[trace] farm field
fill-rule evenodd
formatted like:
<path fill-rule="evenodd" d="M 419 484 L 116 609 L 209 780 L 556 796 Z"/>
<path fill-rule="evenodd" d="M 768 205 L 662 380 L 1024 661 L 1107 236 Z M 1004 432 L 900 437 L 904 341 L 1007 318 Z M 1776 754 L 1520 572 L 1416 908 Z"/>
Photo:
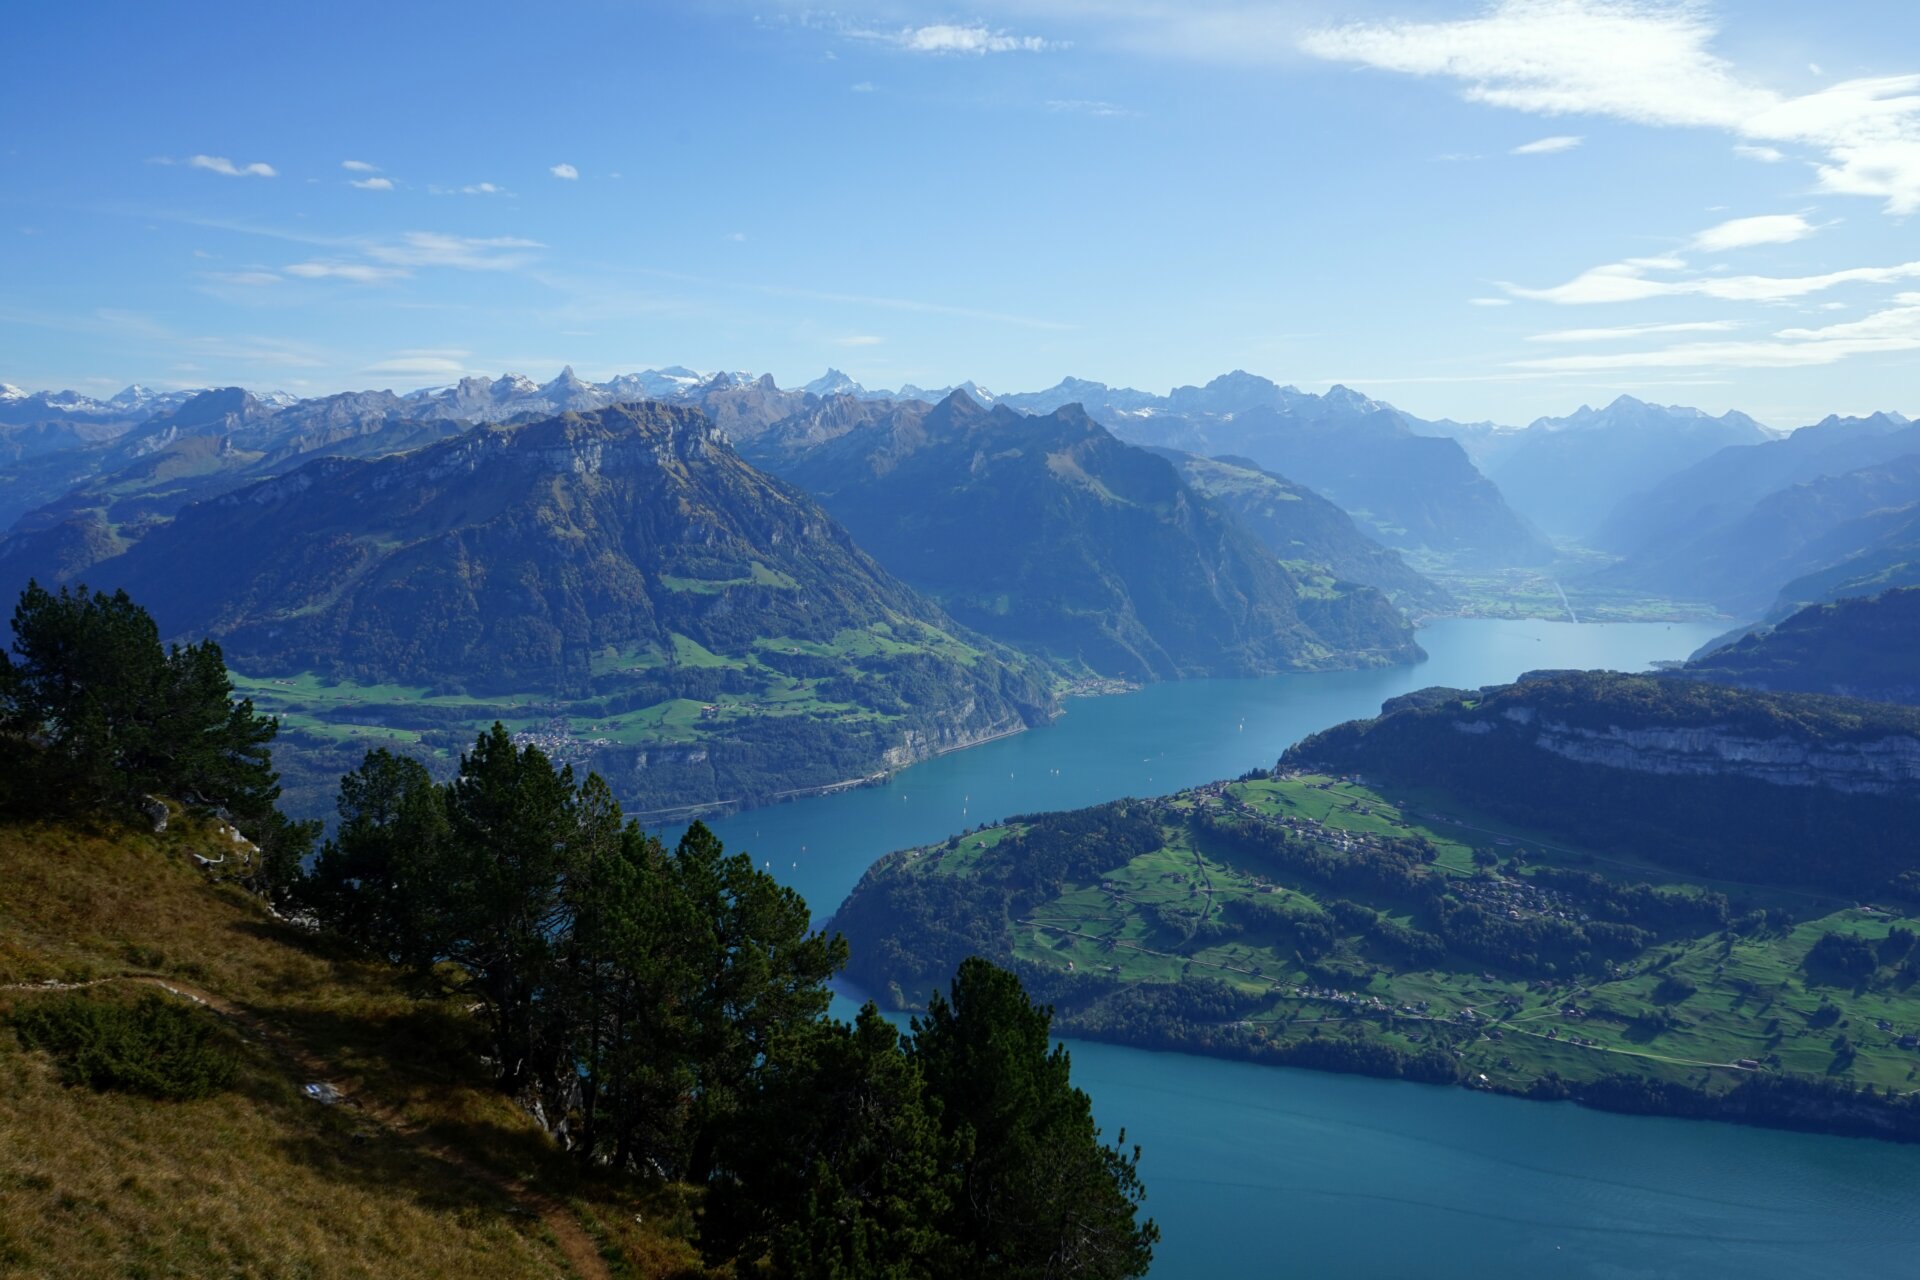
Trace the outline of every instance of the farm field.
<path fill-rule="evenodd" d="M 925 657 L 971 664 L 981 653 L 948 634 L 916 625 L 900 633 L 884 624 L 839 632 L 830 643 L 763 636 L 743 656 L 718 655 L 687 635 L 673 633 L 671 651 L 652 647 L 594 653 L 583 690 L 529 691 L 500 695 L 333 678 L 312 672 L 272 676 L 233 672 L 236 691 L 282 723 L 280 760 L 292 806 L 302 813 L 326 812 L 337 777 L 367 750 L 386 748 L 425 759 L 438 772 L 448 772 L 476 735 L 497 721 L 560 761 L 629 774 L 637 753 L 666 751 L 679 759 L 743 737 L 772 745 L 794 734 L 846 743 L 857 739 L 889 746 L 914 717 L 901 685 L 903 665 Z M 845 769 L 834 776 L 800 779 L 825 785 L 842 779 Z"/>
<path fill-rule="evenodd" d="M 1902 1095 L 1920 1091 L 1920 912 L 1783 887 L 1704 880 L 1674 873 L 1631 851 L 1585 849 L 1491 820 L 1433 793 L 1383 791 L 1352 778 L 1305 774 L 1220 783 L 1133 805 L 1159 828 L 1151 846 L 1055 884 L 1025 885 L 1017 860 L 1073 847 L 1050 823 L 1100 814 L 1041 815 L 891 856 L 842 912 L 859 954 L 874 947 L 859 900 L 902 876 L 1009 885 L 997 945 L 1045 988 L 1074 1034 L 1261 1058 L 1320 1041 L 1345 1042 L 1330 1058 L 1404 1064 L 1442 1054 L 1465 1084 L 1520 1092 L 1623 1075 L 1721 1095 L 1754 1075 L 1795 1076 Z M 910 984 L 877 972 L 867 980 L 905 1003 Z M 896 956 L 926 931 L 907 924 L 890 945 Z M 1262 853 L 1250 833 L 1287 842 L 1283 856 Z M 917 900 L 910 885 L 888 896 L 894 909 Z M 1551 938 L 1589 938 L 1575 954 Z"/>

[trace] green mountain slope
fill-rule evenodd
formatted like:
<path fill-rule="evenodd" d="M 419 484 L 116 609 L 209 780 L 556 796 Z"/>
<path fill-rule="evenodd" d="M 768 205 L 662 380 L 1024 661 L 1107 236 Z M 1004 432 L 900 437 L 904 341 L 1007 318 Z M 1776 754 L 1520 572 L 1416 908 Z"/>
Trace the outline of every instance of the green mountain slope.
<path fill-rule="evenodd" d="M 327 742 L 348 753 L 370 735 L 450 749 L 473 727 L 499 716 L 518 729 L 549 732 L 554 749 L 589 755 L 635 808 L 767 799 L 772 793 L 841 781 L 1044 718 L 1051 703 L 1047 683 L 1031 665 L 959 633 L 943 613 L 874 564 L 810 499 L 746 465 L 696 411 L 646 404 L 470 432 L 407 454 L 369 460 L 322 458 L 275 479 L 194 505 L 86 575 L 94 587 L 124 586 L 152 606 L 166 633 L 215 636 L 263 706 L 288 713 L 298 743 Z M 340 757 L 313 765 L 337 773 Z"/>
<path fill-rule="evenodd" d="M 889 569 L 938 599 L 961 623 L 1105 675 L 1150 679 L 1381 664 L 1418 658 L 1411 629 L 1377 590 L 1338 581 L 1322 567 L 1284 565 L 1233 519 L 1192 490 L 1168 461 L 1122 443 L 1072 405 L 1043 417 L 982 408 L 958 391 L 933 409 L 909 405 L 772 464 L 814 495 Z"/>
<path fill-rule="evenodd" d="M 1229 455 L 1211 459 L 1172 450 L 1159 451 L 1169 458 L 1191 486 L 1236 517 L 1282 560 L 1321 564 L 1339 578 L 1379 589 L 1397 604 L 1415 614 L 1445 610 L 1455 603 L 1445 589 L 1408 566 L 1399 553 L 1371 539 L 1342 509 L 1310 489 L 1262 469 L 1249 460 Z"/>
<path fill-rule="evenodd" d="M 225 826 L 175 812 L 163 834 L 93 819 L 83 824 L 0 821 L 0 1216 L 0 1271 L 10 1276 L 95 1278 L 236 1275 L 423 1280 L 499 1277 L 704 1276 L 680 1191 L 583 1178 L 532 1117 L 500 1092 L 475 1054 L 477 1026 L 463 999 L 424 998 L 399 970 L 360 958 L 275 915 L 259 900 L 201 869 L 195 859 L 231 857 L 236 848 Z M 232 1072 L 227 1088 L 174 1102 L 68 1082 L 57 1059 L 25 1043 L 20 1021 L 77 999 L 92 1010 L 159 1006 L 201 1028 Z M 323 1105 L 302 1091 L 317 1082 L 339 1091 L 341 1104 Z"/>
<path fill-rule="evenodd" d="M 1763 693 L 1666 678 L 1563 671 L 1477 692 L 1434 689 L 1390 701 L 1379 718 L 1342 725 L 1297 744 L 1276 769 L 1159 798 L 1020 817 L 876 862 L 834 918 L 852 943 L 851 977 L 896 1006 L 916 1006 L 954 957 L 979 953 L 1014 966 L 1072 1033 L 1131 1044 L 1581 1101 L 1601 1107 L 1920 1140 L 1913 1048 L 1920 1043 L 1920 855 L 1909 835 L 1920 818 L 1920 711 L 1847 699 Z"/>

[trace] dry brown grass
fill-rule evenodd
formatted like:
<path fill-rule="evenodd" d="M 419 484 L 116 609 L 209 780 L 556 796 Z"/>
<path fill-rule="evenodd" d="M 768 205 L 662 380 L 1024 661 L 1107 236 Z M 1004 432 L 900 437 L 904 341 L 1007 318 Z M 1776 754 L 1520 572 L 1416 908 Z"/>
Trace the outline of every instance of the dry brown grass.
<path fill-rule="evenodd" d="M 114 826 L 0 825 L 0 985 L 153 975 L 201 989 L 232 1006 L 231 1021 L 247 1032 L 241 1074 L 234 1090 L 196 1103 L 165 1103 L 60 1085 L 51 1062 L 0 1027 L 0 1275 L 78 1277 L 179 1276 L 482 1278 L 576 1274 L 530 1197 L 567 1202 L 619 1276 L 657 1277 L 702 1275 L 687 1237 L 691 1217 L 677 1194 L 578 1179 L 571 1163 L 473 1068 L 473 1023 L 454 1007 L 414 996 L 393 971 L 334 952 L 276 920 L 239 889 L 211 885 L 187 855 L 215 847 L 207 828 L 179 822 L 161 836 Z M 318 1060 L 361 1106 L 320 1107 L 299 1095 L 300 1074 Z M 0 1014 L 38 994 L 0 990 Z"/>

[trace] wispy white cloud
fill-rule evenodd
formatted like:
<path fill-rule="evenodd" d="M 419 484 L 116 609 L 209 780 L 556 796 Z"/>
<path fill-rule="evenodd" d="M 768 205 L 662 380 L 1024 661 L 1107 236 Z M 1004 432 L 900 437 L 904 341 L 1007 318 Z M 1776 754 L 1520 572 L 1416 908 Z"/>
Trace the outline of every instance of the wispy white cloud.
<path fill-rule="evenodd" d="M 1790 96 L 1747 77 L 1710 47 L 1717 32 L 1705 7 L 1690 0 L 1498 0 L 1478 16 L 1455 20 L 1358 23 L 1312 31 L 1300 43 L 1313 56 L 1421 76 L 1440 76 L 1463 82 L 1467 99 L 1544 116 L 1596 115 L 1648 125 L 1718 129 L 1753 147 L 1802 144 L 1822 153 L 1813 166 L 1821 190 L 1881 198 L 1890 214 L 1920 212 L 1920 74 L 1848 80 L 1809 94 Z"/>
<path fill-rule="evenodd" d="M 1584 141 L 1583 137 L 1571 135 L 1556 135 L 1538 139 L 1512 148 L 1510 154 L 1517 155 L 1531 155 L 1560 153 L 1579 147 Z"/>
<path fill-rule="evenodd" d="M 366 367 L 363 372 L 376 375 L 382 374 L 409 377 L 460 376 L 467 371 L 472 352 L 459 349 L 411 349 L 401 351 L 386 359 Z"/>
<path fill-rule="evenodd" d="M 1738 143 L 1733 146 L 1734 155 L 1764 163 L 1781 163 L 1787 159 L 1786 153 L 1772 146 Z"/>
<path fill-rule="evenodd" d="M 284 269 L 286 274 L 305 279 L 339 279 L 357 283 L 383 283 L 406 277 L 411 273 L 402 268 L 379 266 L 362 262 L 310 260 L 288 265 Z"/>
<path fill-rule="evenodd" d="M 270 164 L 259 162 L 237 165 L 227 157 L 196 154 L 189 157 L 184 163 L 188 166 L 231 177 L 275 177 L 278 173 Z"/>
<path fill-rule="evenodd" d="M 341 167 L 346 170 L 354 172 L 370 173 L 379 172 L 379 166 L 364 161 L 349 159 L 341 162 Z"/>
<path fill-rule="evenodd" d="M 398 267 L 443 267 L 467 270 L 510 270 L 529 264 L 535 251 L 546 248 L 541 242 L 519 237 L 467 237 L 433 232 L 411 231 L 395 239 L 366 243 L 365 254 L 376 261 Z"/>
<path fill-rule="evenodd" d="M 1117 104 L 1098 100 L 1076 99 L 1050 99 L 1045 104 L 1048 110 L 1059 113 L 1068 113 L 1111 118 L 1140 116 L 1139 112 Z"/>
<path fill-rule="evenodd" d="M 480 182 L 454 187 L 430 184 L 427 188 L 430 194 L 439 195 L 492 196 L 513 194 L 509 190 L 491 182 Z"/>
<path fill-rule="evenodd" d="M 1060 43 L 1035 36 L 1021 36 L 976 23 L 972 24 L 933 24 L 888 31 L 858 29 L 847 31 L 853 37 L 881 42 L 911 53 L 943 55 L 979 55 L 1013 52 L 1039 52 L 1065 47 Z"/>
<path fill-rule="evenodd" d="M 549 172 L 555 177 L 563 180 L 572 181 L 577 180 L 579 176 L 579 171 L 573 164 L 561 162 L 550 167 Z"/>
<path fill-rule="evenodd" d="M 876 85 L 871 81 L 862 81 L 850 85 L 850 91 L 856 93 L 872 93 L 876 91 Z"/>
<path fill-rule="evenodd" d="M 1502 307 L 1511 305 L 1511 299 L 1506 298 L 1481 296 L 1468 299 L 1469 304 L 1479 307 Z"/>
<path fill-rule="evenodd" d="M 1706 252 L 1719 252 L 1761 245 L 1787 243 L 1802 239 L 1815 233 L 1818 229 L 1799 214 L 1751 216 L 1729 220 L 1700 232 L 1693 237 L 1691 245 L 1694 249 Z"/>
<path fill-rule="evenodd" d="M 885 341 L 882 337 L 873 335 L 852 335 L 831 339 L 837 345 L 847 347 L 868 347 L 880 345 Z"/>
<path fill-rule="evenodd" d="M 1527 341 L 1539 343 L 1584 343 L 1619 340 L 1661 334 L 1728 331 L 1740 327 L 1739 321 L 1714 321 L 1658 323 L 1559 330 L 1529 335 Z"/>
<path fill-rule="evenodd" d="M 1920 292 L 1898 293 L 1893 304 L 1861 319 L 1814 328 L 1800 327 L 1781 329 L 1763 339 L 1742 341 L 1692 342 L 1650 350 L 1531 359 L 1513 362 L 1513 367 L 1537 371 L 1595 371 L 1641 368 L 1776 368 L 1827 365 L 1861 355 L 1896 353 L 1920 350 Z"/>
<path fill-rule="evenodd" d="M 350 180 L 350 185 L 358 189 L 376 191 L 394 191 L 395 185 L 391 179 L 384 177 L 371 177 L 366 179 Z"/>
<path fill-rule="evenodd" d="M 221 283 L 251 287 L 269 286 L 282 282 L 282 277 L 274 272 L 262 269 L 208 273 L 208 278 Z"/>
<path fill-rule="evenodd" d="M 1564 305 L 1633 302 L 1662 297 L 1698 296 L 1738 302 L 1778 302 L 1807 296 L 1846 284 L 1884 284 L 1920 278 L 1920 261 L 1883 267 L 1862 267 L 1806 276 L 1780 277 L 1753 275 L 1692 276 L 1675 279 L 1658 277 L 1652 273 L 1684 270 L 1685 262 L 1674 258 L 1630 259 L 1589 269 L 1561 285 L 1542 288 L 1527 288 L 1511 284 L 1503 285 L 1512 296 Z"/>

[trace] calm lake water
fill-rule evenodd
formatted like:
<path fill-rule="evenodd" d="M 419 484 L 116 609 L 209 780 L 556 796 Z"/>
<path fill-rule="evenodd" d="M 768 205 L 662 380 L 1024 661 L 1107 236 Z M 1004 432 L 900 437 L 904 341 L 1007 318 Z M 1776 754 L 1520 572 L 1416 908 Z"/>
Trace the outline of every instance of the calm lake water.
<path fill-rule="evenodd" d="M 1617 1116 L 1451 1090 L 1071 1042 L 1075 1081 L 1089 1092 L 1104 1126 L 1142 1144 L 1149 1210 L 1163 1230 L 1155 1280 L 1224 1276 L 1511 1277 L 1882 1277 L 1920 1274 L 1920 1149 L 1693 1122 Z M 1654 660 L 1684 657 L 1721 628 L 1686 624 L 1589 624 L 1452 620 L 1422 630 L 1428 663 L 1382 671 L 1161 684 L 1127 695 L 1075 700 L 1055 725 L 923 763 L 876 787 L 735 815 L 712 824 L 730 848 L 746 848 L 826 915 L 880 854 L 1014 814 L 1159 793 L 1269 765 L 1300 737 L 1344 720 L 1375 714 L 1383 699 L 1432 684 L 1477 688 L 1544 667 L 1644 670 Z"/>

